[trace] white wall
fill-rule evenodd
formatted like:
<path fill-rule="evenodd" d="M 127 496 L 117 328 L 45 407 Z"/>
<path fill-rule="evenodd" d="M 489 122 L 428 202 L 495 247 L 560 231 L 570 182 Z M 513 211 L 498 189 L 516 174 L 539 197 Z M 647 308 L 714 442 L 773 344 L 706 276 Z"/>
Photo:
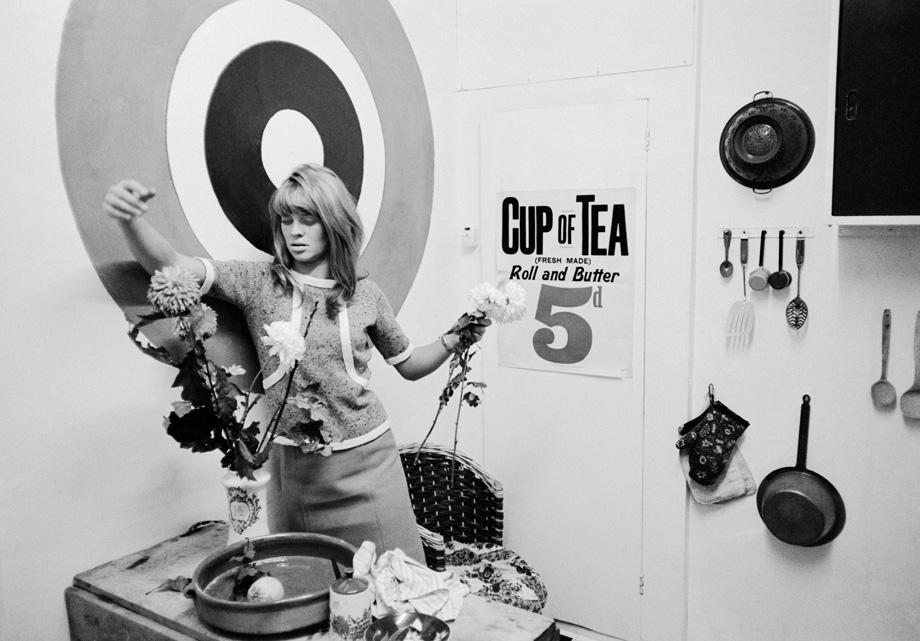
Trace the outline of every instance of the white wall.
<path fill-rule="evenodd" d="M 920 263 L 916 237 L 839 239 L 835 228 L 826 226 L 830 206 L 836 1 L 774 1 L 766 12 L 762 3 L 747 0 L 730 3 L 703 2 L 697 202 L 697 266 L 693 393 L 697 407 L 702 407 L 710 381 L 720 399 L 752 422 L 740 446 L 758 482 L 773 469 L 794 464 L 801 395 L 812 396 L 808 466 L 833 481 L 848 508 L 846 526 L 835 542 L 813 550 L 786 545 L 771 537 L 758 517 L 754 496 L 717 507 L 689 506 L 689 640 L 745 638 L 747 640 L 864 638 L 895 641 L 920 637 L 917 542 L 920 530 L 920 487 L 916 462 L 920 431 L 897 411 L 885 414 L 873 410 L 868 390 L 880 373 L 881 313 L 888 306 L 894 313 L 891 377 L 901 393 L 911 384 L 913 319 L 920 304 L 916 281 Z M 751 349 L 744 354 L 725 352 L 722 333 L 729 304 L 742 296 L 740 278 L 725 282 L 716 269 L 722 258 L 720 227 L 813 227 L 816 237 L 807 240 L 801 292 L 809 307 L 809 324 L 798 334 L 787 327 L 782 312 L 795 291 L 753 293 L 757 327 Z M 817 143 L 811 163 L 797 179 L 775 190 L 771 199 L 761 200 L 726 176 L 717 153 L 720 131 L 732 114 L 762 89 L 797 103 L 813 118 Z M 768 244 L 768 266 L 776 267 L 776 240 Z M 788 240 L 784 265 L 796 273 Z"/>
<path fill-rule="evenodd" d="M 4 512 L 0 526 L 0 639 L 67 639 L 63 592 L 74 574 L 178 533 L 199 519 L 222 518 L 216 482 L 217 459 L 180 452 L 159 424 L 171 398 L 168 388 L 174 373 L 141 356 L 125 335 L 126 324 L 121 313 L 104 290 L 83 249 L 60 177 L 55 129 L 54 94 L 57 52 L 67 1 L 44 0 L 3 9 L 4 67 L 0 75 L 4 147 L 0 206 L 5 224 L 0 244 L 5 275 L 2 286 L 3 424 L 5 482 L 1 490 Z"/>

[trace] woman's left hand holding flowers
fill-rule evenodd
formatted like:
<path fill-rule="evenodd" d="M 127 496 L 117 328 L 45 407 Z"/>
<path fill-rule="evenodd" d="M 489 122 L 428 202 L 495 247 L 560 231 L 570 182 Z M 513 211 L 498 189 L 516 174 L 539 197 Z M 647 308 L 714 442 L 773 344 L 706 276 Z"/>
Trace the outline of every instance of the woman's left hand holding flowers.
<path fill-rule="evenodd" d="M 492 324 L 492 320 L 486 317 L 483 312 L 478 311 L 470 313 L 464 313 L 444 335 L 445 347 L 452 352 L 462 351 L 482 340 L 487 327 Z"/>

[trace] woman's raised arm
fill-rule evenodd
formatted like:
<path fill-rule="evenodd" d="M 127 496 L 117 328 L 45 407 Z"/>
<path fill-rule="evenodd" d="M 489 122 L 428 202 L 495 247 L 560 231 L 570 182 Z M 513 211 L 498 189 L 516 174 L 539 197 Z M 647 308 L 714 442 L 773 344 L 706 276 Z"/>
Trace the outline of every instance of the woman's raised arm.
<path fill-rule="evenodd" d="M 142 218 L 148 210 L 148 201 L 154 197 L 156 191 L 145 187 L 137 181 L 128 179 L 121 181 L 110 187 L 103 200 L 103 210 L 107 215 L 116 220 L 124 233 L 130 249 L 137 260 L 148 273 L 169 265 L 177 266 L 190 272 L 201 282 L 205 276 L 204 266 L 198 259 L 184 255 L 175 250 L 169 241 Z"/>

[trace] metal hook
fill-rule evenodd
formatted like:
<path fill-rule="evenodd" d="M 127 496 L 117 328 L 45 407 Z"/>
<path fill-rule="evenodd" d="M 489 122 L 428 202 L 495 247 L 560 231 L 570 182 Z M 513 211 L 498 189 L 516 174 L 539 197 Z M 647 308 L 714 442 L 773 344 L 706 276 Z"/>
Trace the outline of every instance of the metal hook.
<path fill-rule="evenodd" d="M 709 401 L 711 405 L 715 402 L 714 391 L 714 387 L 712 383 L 710 383 L 708 387 L 708 391 Z"/>

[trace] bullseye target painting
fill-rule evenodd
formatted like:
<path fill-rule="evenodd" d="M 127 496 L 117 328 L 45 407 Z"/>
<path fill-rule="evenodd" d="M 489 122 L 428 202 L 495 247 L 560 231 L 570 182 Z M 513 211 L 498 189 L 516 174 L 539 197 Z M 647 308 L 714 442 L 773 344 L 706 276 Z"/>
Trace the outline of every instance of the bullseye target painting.
<path fill-rule="evenodd" d="M 144 308 L 147 276 L 134 261 L 117 228 L 102 217 L 100 199 L 109 185 L 129 176 L 157 190 L 147 218 L 181 253 L 214 258 L 269 259 L 271 235 L 265 208 L 273 190 L 294 166 L 308 161 L 323 164 L 336 171 L 356 199 L 366 234 L 361 261 L 398 311 L 415 277 L 427 241 L 433 190 L 433 139 L 426 93 L 414 54 L 397 16 L 386 0 L 146 0 L 118 3 L 95 0 L 73 0 L 66 19 L 59 56 L 56 101 L 59 149 L 63 176 L 77 225 L 92 263 L 112 298 L 130 318 Z M 217 343 L 234 351 L 251 340 L 240 317 L 231 308 L 221 308 L 222 321 Z"/>

